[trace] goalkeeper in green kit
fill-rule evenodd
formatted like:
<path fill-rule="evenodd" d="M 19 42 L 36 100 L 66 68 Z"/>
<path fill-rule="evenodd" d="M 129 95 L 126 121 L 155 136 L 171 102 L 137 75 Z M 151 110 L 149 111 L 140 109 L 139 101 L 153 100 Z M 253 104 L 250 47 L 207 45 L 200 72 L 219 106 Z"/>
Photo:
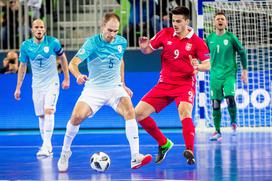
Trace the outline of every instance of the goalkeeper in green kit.
<path fill-rule="evenodd" d="M 221 118 L 221 112 L 220 105 L 221 101 L 225 98 L 227 103 L 231 121 L 232 129 L 235 136 L 237 126 L 236 119 L 236 113 L 235 90 L 235 86 L 237 69 L 236 56 L 236 51 L 240 56 L 241 63 L 243 68 L 241 78 L 244 83 L 247 84 L 248 77 L 246 52 L 245 50 L 236 36 L 230 32 L 226 31 L 227 24 L 227 20 L 225 14 L 221 12 L 215 14 L 214 18 L 214 22 L 216 29 L 216 31 L 207 36 L 206 42 L 209 48 L 210 52 L 211 59 L 210 82 L 211 95 L 213 112 L 212 114 L 215 128 L 215 132 L 210 139 L 212 141 L 221 141 L 222 137 L 221 136 L 220 128 Z"/>

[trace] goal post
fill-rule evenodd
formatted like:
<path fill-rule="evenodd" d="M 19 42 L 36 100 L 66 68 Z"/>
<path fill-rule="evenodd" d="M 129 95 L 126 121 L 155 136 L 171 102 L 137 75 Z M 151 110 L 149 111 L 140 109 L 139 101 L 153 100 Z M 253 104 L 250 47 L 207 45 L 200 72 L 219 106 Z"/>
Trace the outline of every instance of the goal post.
<path fill-rule="evenodd" d="M 237 106 L 237 122 L 240 127 L 272 127 L 272 41 L 272 1 L 252 1 L 248 0 L 234 1 L 207 1 L 197 0 L 198 14 L 198 32 L 205 39 L 207 35 L 214 31 L 213 18 L 215 13 L 219 11 L 224 12 L 228 20 L 228 25 L 227 30 L 236 35 L 246 49 L 248 61 L 248 85 L 244 85 L 241 80 L 241 70 L 240 57 L 237 56 L 238 67 L 236 87 L 236 93 L 235 97 Z M 212 114 L 212 110 L 210 96 L 210 88 L 209 73 L 208 73 L 198 75 L 198 84 L 196 100 L 196 111 L 195 118 L 199 125 L 205 125 L 205 127 L 213 127 Z M 227 104 L 224 100 L 221 105 L 222 116 L 221 127 L 230 126 L 230 120 L 227 108 Z"/>

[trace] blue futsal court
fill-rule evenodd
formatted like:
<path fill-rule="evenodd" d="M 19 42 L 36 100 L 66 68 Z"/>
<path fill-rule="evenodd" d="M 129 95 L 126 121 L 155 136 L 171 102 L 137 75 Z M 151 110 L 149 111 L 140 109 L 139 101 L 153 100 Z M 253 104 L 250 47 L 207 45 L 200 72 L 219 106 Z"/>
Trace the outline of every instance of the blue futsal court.
<path fill-rule="evenodd" d="M 229 180 L 233 181 L 238 180 L 256 180 L 260 181 L 265 180 L 271 180 L 272 176 L 271 168 L 272 168 L 272 132 L 247 132 L 241 131 L 236 136 L 232 136 L 230 132 L 223 132 L 223 138 L 222 142 L 210 142 L 209 137 L 211 133 L 203 132 L 197 132 L 196 137 L 195 151 L 196 159 L 196 164 L 193 166 L 187 165 L 182 153 L 185 147 L 180 130 L 164 130 L 165 134 L 176 144 L 168 154 L 164 162 L 159 165 L 154 164 L 155 155 L 157 152 L 157 146 L 154 140 L 147 134 L 141 131 L 140 135 L 141 153 L 149 153 L 153 155 L 153 162 L 150 164 L 137 170 L 130 169 L 130 152 L 129 147 L 124 130 L 121 130 L 113 132 L 108 130 L 97 132 L 89 132 L 81 130 L 75 139 L 72 148 L 73 153 L 69 165 L 69 169 L 67 173 L 58 173 L 57 166 L 57 162 L 60 155 L 64 132 L 54 133 L 52 142 L 54 154 L 52 158 L 36 159 L 36 153 L 42 142 L 38 133 L 6 133 L 0 135 L 0 180 L 90 180 L 94 181 L 127 180 L 133 180 L 137 181 L 148 180 L 219 180 Z M 111 165 L 106 172 L 99 173 L 91 169 L 89 165 L 89 160 L 92 153 L 102 151 L 108 154 L 111 159 Z"/>

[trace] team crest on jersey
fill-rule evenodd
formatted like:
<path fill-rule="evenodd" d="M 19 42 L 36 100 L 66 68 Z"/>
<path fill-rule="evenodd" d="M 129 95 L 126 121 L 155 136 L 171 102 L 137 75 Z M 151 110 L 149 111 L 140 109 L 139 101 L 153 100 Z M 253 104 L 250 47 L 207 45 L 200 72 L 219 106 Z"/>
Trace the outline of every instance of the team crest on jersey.
<path fill-rule="evenodd" d="M 228 45 L 228 40 L 226 39 L 222 42 L 224 42 L 224 45 Z"/>
<path fill-rule="evenodd" d="M 167 45 L 172 45 L 172 41 L 167 41 Z"/>
<path fill-rule="evenodd" d="M 44 50 L 45 53 L 48 53 L 49 51 L 49 47 L 47 46 L 45 46 L 43 50 Z"/>
<path fill-rule="evenodd" d="M 123 52 L 122 51 L 122 47 L 123 46 L 119 45 L 117 47 L 119 53 Z"/>
<path fill-rule="evenodd" d="M 80 49 L 78 53 L 81 55 L 85 53 L 85 49 Z"/>
<path fill-rule="evenodd" d="M 192 47 L 192 44 L 191 43 L 187 43 L 185 47 L 185 50 L 190 51 Z"/>

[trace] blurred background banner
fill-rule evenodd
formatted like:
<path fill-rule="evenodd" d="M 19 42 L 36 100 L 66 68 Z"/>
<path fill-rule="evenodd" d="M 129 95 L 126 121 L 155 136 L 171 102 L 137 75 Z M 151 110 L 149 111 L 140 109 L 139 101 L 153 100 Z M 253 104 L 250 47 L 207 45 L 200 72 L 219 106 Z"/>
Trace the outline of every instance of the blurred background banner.
<path fill-rule="evenodd" d="M 16 74 L 8 74 L 6 75 L 0 75 L 1 94 L 0 95 L 0 130 L 23 129 L 38 129 L 38 120 L 34 113 L 34 109 L 32 99 L 31 78 L 31 74 L 26 75 L 21 91 L 21 101 L 16 101 L 13 96 L 16 84 L 17 78 Z M 74 106 L 84 86 L 77 85 L 75 79 L 72 77 L 70 89 L 66 90 L 61 89 L 57 105 L 57 110 L 55 114 L 55 128 L 65 129 L 66 124 L 70 117 Z M 151 89 L 157 82 L 159 76 L 159 72 L 127 72 L 125 77 L 127 85 L 134 93 L 132 100 L 134 105 L 138 103 L 143 95 Z M 81 128 L 87 128 L 91 129 L 96 128 L 106 129 L 121 128 L 123 129 L 125 125 L 123 118 L 114 112 L 111 107 L 104 106 L 101 110 L 99 110 L 95 116 L 90 119 L 86 119 L 81 126 Z M 174 128 L 181 127 L 181 125 L 175 103 L 173 103 L 166 108 L 158 115 L 154 113 L 154 117 L 159 125 L 164 128 Z M 63 75 L 61 73 L 61 79 L 63 79 Z"/>

